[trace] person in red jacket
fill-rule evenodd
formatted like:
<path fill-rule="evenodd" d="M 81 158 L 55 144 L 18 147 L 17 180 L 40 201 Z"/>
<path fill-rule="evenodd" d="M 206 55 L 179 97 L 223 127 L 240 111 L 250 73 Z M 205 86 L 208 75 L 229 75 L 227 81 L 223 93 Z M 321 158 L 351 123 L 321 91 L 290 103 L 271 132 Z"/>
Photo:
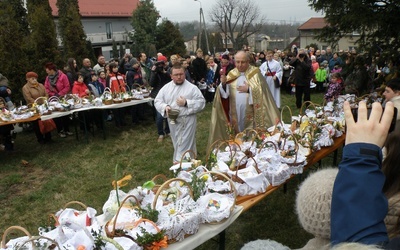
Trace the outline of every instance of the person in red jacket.
<path fill-rule="evenodd" d="M 76 94 L 77 95 L 81 98 L 89 95 L 90 93 L 89 89 L 88 88 L 84 82 L 84 77 L 79 71 L 78 73 L 78 78 L 76 82 L 75 80 L 72 90 L 72 94 Z"/>

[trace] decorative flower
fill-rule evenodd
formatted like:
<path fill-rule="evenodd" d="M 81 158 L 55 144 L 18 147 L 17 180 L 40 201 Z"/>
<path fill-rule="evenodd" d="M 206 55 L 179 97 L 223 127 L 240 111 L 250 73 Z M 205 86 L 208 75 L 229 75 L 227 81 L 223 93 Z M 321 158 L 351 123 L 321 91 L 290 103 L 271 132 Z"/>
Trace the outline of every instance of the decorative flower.
<path fill-rule="evenodd" d="M 167 236 L 163 236 L 165 237 L 160 241 L 156 242 L 153 242 L 151 247 L 149 248 L 152 250 L 160 250 L 162 248 L 167 248 L 168 246 L 167 240 Z"/>
<path fill-rule="evenodd" d="M 123 187 L 127 185 L 128 183 L 132 178 L 132 177 L 130 174 L 123 177 L 123 178 L 117 181 L 114 180 L 112 183 L 112 184 L 114 188 L 115 190 L 116 188 L 116 184 L 119 187 Z"/>

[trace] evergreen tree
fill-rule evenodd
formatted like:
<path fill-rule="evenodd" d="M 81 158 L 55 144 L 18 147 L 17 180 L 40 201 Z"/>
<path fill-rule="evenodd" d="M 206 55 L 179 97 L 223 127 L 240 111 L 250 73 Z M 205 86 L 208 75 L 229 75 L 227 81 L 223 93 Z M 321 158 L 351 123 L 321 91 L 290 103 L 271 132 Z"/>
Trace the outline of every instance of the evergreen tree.
<path fill-rule="evenodd" d="M 17 103 L 23 99 L 20 89 L 26 83 L 25 76 L 28 64 L 24 50 L 26 39 L 27 41 L 26 33 L 24 32 L 25 28 L 21 26 L 25 21 L 20 20 L 16 13 L 17 9 L 15 6 L 16 1 L 0 1 L 0 56 L 0 73 L 7 77 L 9 81 L 9 86 L 12 90 L 12 100 Z M 26 12 L 24 16 L 20 18 L 26 18 Z"/>
<path fill-rule="evenodd" d="M 112 56 L 115 60 L 116 59 L 120 58 L 119 54 L 119 50 L 118 50 L 116 41 L 114 40 L 113 39 L 112 46 Z"/>
<path fill-rule="evenodd" d="M 86 35 L 84 31 L 83 26 L 81 22 L 81 16 L 79 13 L 79 6 L 77 0 L 57 0 L 58 14 L 59 15 L 58 24 L 59 34 L 61 38 L 63 47 L 63 58 L 65 61 L 69 58 L 75 58 L 78 63 L 82 62 L 83 58 L 90 58 L 91 52 L 88 51 L 86 45 Z"/>
<path fill-rule="evenodd" d="M 58 42 L 56 38 L 56 29 L 50 9 L 48 1 L 44 1 L 40 3 L 32 4 L 28 5 L 28 18 L 30 26 L 31 32 L 29 42 L 27 45 L 31 55 L 29 58 L 31 70 L 33 70 L 38 73 L 40 80 L 44 80 L 46 75 L 43 66 L 48 62 L 53 62 L 60 67 L 64 65 L 60 65 L 61 61 L 60 53 L 58 49 Z"/>
<path fill-rule="evenodd" d="M 29 26 L 27 18 L 27 14 L 26 10 L 23 5 L 22 0 L 9 0 L 8 2 L 12 7 L 14 11 L 15 17 L 14 17 L 19 24 L 19 28 L 22 34 L 27 35 L 29 35 L 30 31 L 29 30 Z"/>
<path fill-rule="evenodd" d="M 88 57 L 91 61 L 92 62 L 92 66 L 94 66 L 97 62 L 97 58 L 95 54 L 94 49 L 93 49 L 91 41 L 87 40 L 86 41 L 86 49 L 89 53 L 87 59 Z"/>
<path fill-rule="evenodd" d="M 122 57 L 125 53 L 125 51 L 121 41 L 119 43 L 119 55 Z"/>
<path fill-rule="evenodd" d="M 182 55 L 186 54 L 186 48 L 183 37 L 179 30 L 180 29 L 167 19 L 163 19 L 162 23 L 157 27 L 156 34 L 156 46 L 157 50 L 165 55 L 169 56 L 173 54 L 178 54 Z"/>
<path fill-rule="evenodd" d="M 214 52 L 220 51 L 224 51 L 225 49 L 225 45 L 223 43 L 223 39 L 220 33 L 219 32 L 215 32 L 217 33 L 214 33 L 213 38 L 213 47 L 214 47 L 216 51 Z"/>
<path fill-rule="evenodd" d="M 131 53 L 135 55 L 139 54 L 141 52 L 149 53 L 151 46 L 155 44 L 154 32 L 157 27 L 157 21 L 159 18 L 159 13 L 156 9 L 152 0 L 140 0 L 139 4 L 137 8 L 133 13 L 132 19 L 133 35 L 129 35 L 132 41 L 132 47 Z"/>
<path fill-rule="evenodd" d="M 317 38 L 334 46 L 338 44 L 338 42 L 341 38 L 356 33 L 360 34 L 354 38 L 359 50 L 374 51 L 383 52 L 389 55 L 395 54 L 399 55 L 400 45 L 400 30 L 398 26 L 400 22 L 400 8 L 399 1 L 354 0 L 350 1 L 323 0 L 308 0 L 309 6 L 317 12 L 321 12 L 325 14 L 325 20 L 327 24 L 318 35 Z"/>

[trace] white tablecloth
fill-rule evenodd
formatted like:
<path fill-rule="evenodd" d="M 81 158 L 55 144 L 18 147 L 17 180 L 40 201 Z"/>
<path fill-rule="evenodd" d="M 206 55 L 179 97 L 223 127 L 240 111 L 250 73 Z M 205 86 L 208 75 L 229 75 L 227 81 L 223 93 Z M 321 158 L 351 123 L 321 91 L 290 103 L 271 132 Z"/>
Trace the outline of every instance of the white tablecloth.
<path fill-rule="evenodd" d="M 186 238 L 183 241 L 174 243 L 169 245 L 167 249 L 180 250 L 194 249 L 194 248 L 199 246 L 210 239 L 217 235 L 224 230 L 234 222 L 239 216 L 243 210 L 243 206 L 235 206 L 235 207 L 230 217 L 225 221 L 221 223 L 217 224 L 201 224 L 198 232 L 197 233 Z M 104 225 L 106 222 L 104 219 L 104 215 L 98 215 L 97 219 L 100 225 Z"/>
<path fill-rule="evenodd" d="M 144 98 L 146 99 L 138 100 L 133 100 L 128 102 L 124 102 L 116 104 L 105 105 L 99 106 L 94 106 L 84 107 L 77 109 L 73 109 L 69 111 L 59 112 L 53 112 L 52 114 L 48 115 L 43 115 L 41 116 L 41 120 L 46 120 L 60 117 L 67 116 L 74 113 L 82 111 L 98 109 L 102 110 L 107 109 L 115 109 L 120 108 L 137 105 L 139 104 L 148 103 L 152 102 L 155 99 L 151 98 Z"/>

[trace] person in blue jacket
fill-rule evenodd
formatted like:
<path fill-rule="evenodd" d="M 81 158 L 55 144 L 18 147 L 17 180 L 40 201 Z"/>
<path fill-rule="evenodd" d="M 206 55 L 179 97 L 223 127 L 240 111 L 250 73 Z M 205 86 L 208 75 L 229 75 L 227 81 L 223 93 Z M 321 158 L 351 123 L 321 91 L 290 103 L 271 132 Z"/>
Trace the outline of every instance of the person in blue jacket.
<path fill-rule="evenodd" d="M 335 180 L 332 197 L 331 212 L 331 244 L 335 245 L 346 242 L 356 242 L 368 245 L 376 245 L 381 246 L 385 249 L 400 249 L 400 238 L 395 238 L 389 242 L 384 220 L 388 210 L 388 202 L 382 190 L 385 180 L 385 176 L 381 170 L 382 160 L 382 155 L 381 148 L 385 142 L 393 115 L 393 103 L 388 102 L 382 115 L 382 106 L 378 103 L 373 103 L 371 115 L 367 119 L 367 108 L 364 102 L 359 102 L 358 115 L 358 121 L 355 122 L 348 102 L 345 102 L 344 109 L 347 129 L 346 134 L 346 145 L 343 150 L 343 156 L 342 161 L 339 165 L 339 172 Z"/>

